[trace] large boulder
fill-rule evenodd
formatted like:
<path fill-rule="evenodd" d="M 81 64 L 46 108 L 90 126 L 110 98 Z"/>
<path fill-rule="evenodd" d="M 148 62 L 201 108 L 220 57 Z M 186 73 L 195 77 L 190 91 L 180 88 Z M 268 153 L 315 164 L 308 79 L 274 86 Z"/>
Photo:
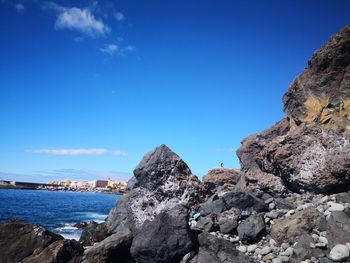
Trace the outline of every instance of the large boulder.
<path fill-rule="evenodd" d="M 338 192 L 350 189 L 350 42 L 350 24 L 332 37 L 319 51 L 315 52 L 302 74 L 295 79 L 284 96 L 283 100 L 286 117 L 271 128 L 243 140 L 241 148 L 236 151 L 240 160 L 242 169 L 248 181 L 256 182 L 263 188 L 279 192 L 285 187 L 294 191 L 307 190 L 307 191 L 325 193 Z"/>
<path fill-rule="evenodd" d="M 119 199 L 115 208 L 112 209 L 106 221 L 106 225 L 109 233 L 116 233 L 122 228 L 126 227 L 133 231 L 139 229 L 146 220 L 152 220 L 155 216 L 164 211 L 172 208 L 179 204 L 192 206 L 204 200 L 206 193 L 201 183 L 196 176 L 194 176 L 185 162 L 165 145 L 161 145 L 154 150 L 146 154 L 140 164 L 135 168 L 133 182 L 130 187 L 132 187 L 131 191 Z"/>
<path fill-rule="evenodd" d="M 224 239 L 216 237 L 208 233 L 204 232 L 198 236 L 198 240 L 199 246 L 198 254 L 192 258 L 189 262 L 192 263 L 244 263 L 253 262 L 241 252 L 236 249 L 235 245 L 228 241 Z"/>
<path fill-rule="evenodd" d="M 323 215 L 318 211 L 314 208 L 311 207 L 304 210 L 298 212 L 293 215 L 281 219 L 277 219 L 271 228 L 270 233 L 271 237 L 280 243 L 285 242 L 291 243 L 295 242 L 297 237 L 305 234 L 309 234 L 313 229 L 318 227 L 321 219 Z"/>
<path fill-rule="evenodd" d="M 38 249 L 30 256 L 23 259 L 20 263 L 35 263 L 39 262 L 52 263 L 80 263 L 83 253 L 84 249 L 82 245 L 78 242 L 74 240 L 58 240 L 51 244 L 45 248 Z"/>
<path fill-rule="evenodd" d="M 327 237 L 329 244 L 330 248 L 336 245 L 337 244 L 341 244 L 350 243 L 350 215 L 349 211 L 348 213 L 341 211 L 336 211 L 332 212 L 328 220 L 327 221 Z"/>
<path fill-rule="evenodd" d="M 264 220 L 264 217 L 260 214 L 254 214 L 250 216 L 245 220 L 238 226 L 237 231 L 241 241 L 246 244 L 252 244 L 258 242 L 262 237 L 266 235 L 266 228 Z"/>
<path fill-rule="evenodd" d="M 124 227 L 121 231 L 111 235 L 102 241 L 98 243 L 96 243 L 92 246 L 88 248 L 84 251 L 83 263 L 111 263 L 119 261 L 123 263 L 131 263 L 135 261 L 131 257 L 130 252 L 130 248 L 132 241 L 133 236 L 130 230 Z"/>
<path fill-rule="evenodd" d="M 18 262 L 31 255 L 32 255 L 35 250 L 39 249 L 43 249 L 47 247 L 55 241 L 63 239 L 63 237 L 59 235 L 53 233 L 41 227 L 20 221 L 8 221 L 0 224 L 0 262 L 14 263 Z"/>
<path fill-rule="evenodd" d="M 195 235 L 190 229 L 188 223 L 189 216 L 188 215 L 188 209 L 180 204 L 168 211 L 165 211 L 156 216 L 154 220 L 145 222 L 141 228 L 137 232 L 134 237 L 131 248 L 131 254 L 136 261 L 142 263 L 154 263 L 167 262 L 172 263 L 179 262 L 187 253 L 191 251 L 195 244 Z"/>
<path fill-rule="evenodd" d="M 221 187 L 230 189 L 235 187 L 234 186 L 240 181 L 242 175 L 241 171 L 236 169 L 220 168 L 216 168 L 210 170 L 207 175 L 203 176 L 202 182 L 207 188 L 213 191 L 214 190 Z"/>

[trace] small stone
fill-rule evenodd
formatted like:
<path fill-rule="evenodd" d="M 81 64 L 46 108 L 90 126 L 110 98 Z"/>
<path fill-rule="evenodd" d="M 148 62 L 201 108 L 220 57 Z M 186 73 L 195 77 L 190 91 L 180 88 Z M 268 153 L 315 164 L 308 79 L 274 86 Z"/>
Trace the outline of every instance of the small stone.
<path fill-rule="evenodd" d="M 349 252 L 350 250 L 350 243 L 346 243 L 347 248 L 348 246 Z"/>
<path fill-rule="evenodd" d="M 319 237 L 319 242 L 326 244 L 328 244 L 328 239 L 326 237 L 322 236 Z"/>
<path fill-rule="evenodd" d="M 329 257 L 332 260 L 337 262 L 338 261 L 344 261 L 348 259 L 349 255 L 349 248 L 345 245 L 339 244 L 335 246 L 334 246 L 330 252 Z"/>
<path fill-rule="evenodd" d="M 276 246 L 277 244 L 277 243 L 274 239 L 270 239 L 269 243 L 271 244 L 269 245 Z"/>
<path fill-rule="evenodd" d="M 310 242 L 310 248 L 316 248 L 315 243 Z"/>
<path fill-rule="evenodd" d="M 269 204 L 269 209 L 271 210 L 275 209 L 276 205 L 274 202 L 273 202 Z"/>
<path fill-rule="evenodd" d="M 272 198 L 273 197 L 269 198 L 265 200 L 265 204 L 269 204 L 269 203 L 273 202 L 274 199 Z"/>
<path fill-rule="evenodd" d="M 272 261 L 272 263 L 282 263 L 282 260 L 279 258 L 274 258 Z"/>
<path fill-rule="evenodd" d="M 312 234 L 311 236 L 315 242 L 318 242 L 319 238 L 320 237 L 316 234 Z"/>
<path fill-rule="evenodd" d="M 254 252 L 257 248 L 257 245 L 253 244 L 254 245 L 249 245 L 247 248 L 247 252 L 252 253 L 250 252 Z"/>
<path fill-rule="evenodd" d="M 245 253 L 247 251 L 247 247 L 242 245 L 237 248 L 240 252 Z"/>
<path fill-rule="evenodd" d="M 289 262 L 289 257 L 287 256 L 281 256 L 277 257 L 282 261 L 280 262 Z"/>
<path fill-rule="evenodd" d="M 270 253 L 266 255 L 261 259 L 264 261 L 272 260 L 274 257 L 272 253 Z"/>
<path fill-rule="evenodd" d="M 295 210 L 289 210 L 286 214 L 287 217 L 294 214 L 295 212 Z"/>
<path fill-rule="evenodd" d="M 327 244 L 323 243 L 316 243 L 315 246 L 317 248 L 326 249 L 327 248 Z"/>
<path fill-rule="evenodd" d="M 294 251 L 295 250 L 291 247 L 288 248 L 283 252 L 280 253 L 281 256 L 292 256 Z"/>
<path fill-rule="evenodd" d="M 230 237 L 229 240 L 231 243 L 237 243 L 239 241 L 239 237 L 238 236 L 236 237 Z"/>
<path fill-rule="evenodd" d="M 263 256 L 270 253 L 271 252 L 271 248 L 268 246 L 266 246 L 261 249 L 259 254 Z"/>
<path fill-rule="evenodd" d="M 329 206 L 328 211 L 332 212 L 335 211 L 342 211 L 346 208 L 341 204 L 332 202 L 327 203 L 330 204 L 330 208 Z"/>
<path fill-rule="evenodd" d="M 284 243 L 281 244 L 281 246 L 285 251 L 289 246 L 289 244 L 284 242 Z"/>

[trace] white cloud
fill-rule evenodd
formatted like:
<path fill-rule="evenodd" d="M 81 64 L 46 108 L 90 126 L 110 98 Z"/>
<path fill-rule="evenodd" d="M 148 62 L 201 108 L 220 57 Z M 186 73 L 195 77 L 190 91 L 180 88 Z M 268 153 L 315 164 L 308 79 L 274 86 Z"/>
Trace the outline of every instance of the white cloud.
<path fill-rule="evenodd" d="M 14 4 L 16 5 L 14 6 L 17 11 L 19 12 L 23 12 L 25 8 L 25 6 L 21 3 L 16 3 L 18 4 Z"/>
<path fill-rule="evenodd" d="M 126 152 L 119 150 L 113 150 L 101 148 L 90 148 L 88 149 L 44 149 L 26 150 L 26 152 L 38 154 L 42 154 L 63 155 L 108 155 L 106 154 L 117 156 L 127 156 Z"/>
<path fill-rule="evenodd" d="M 115 44 L 107 44 L 109 45 L 105 45 L 105 47 L 101 48 L 100 49 L 101 52 L 106 53 L 110 55 L 112 55 L 119 51 L 119 46 Z"/>
<path fill-rule="evenodd" d="M 43 10 L 52 10 L 58 13 L 57 18 L 55 24 L 55 29 L 66 29 L 78 31 L 89 36 L 94 38 L 106 36 L 111 30 L 103 21 L 96 18 L 95 17 L 90 8 L 84 8 L 72 7 L 68 8 L 57 4 L 52 2 L 47 2 L 42 5 Z"/>
<path fill-rule="evenodd" d="M 129 53 L 136 51 L 136 47 L 131 45 L 127 45 L 129 46 L 124 47 L 120 50 L 119 55 L 124 56 L 128 54 Z"/>
<path fill-rule="evenodd" d="M 119 12 L 115 12 L 114 15 L 114 16 L 117 21 L 121 21 L 125 20 L 125 15 L 123 13 Z"/>

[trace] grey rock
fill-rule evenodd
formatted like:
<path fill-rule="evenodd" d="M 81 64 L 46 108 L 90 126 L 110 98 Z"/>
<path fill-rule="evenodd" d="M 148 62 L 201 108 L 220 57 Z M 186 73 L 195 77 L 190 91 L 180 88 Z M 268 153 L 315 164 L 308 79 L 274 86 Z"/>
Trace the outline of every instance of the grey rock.
<path fill-rule="evenodd" d="M 187 208 L 183 206 L 179 205 L 168 211 L 165 211 L 156 216 L 153 221 L 146 221 L 141 228 L 135 233 L 130 250 L 132 256 L 137 262 L 142 263 L 175 262 L 178 262 L 189 252 L 194 248 L 195 242 L 195 237 L 193 232 L 191 231 L 187 222 L 189 218 Z"/>
<path fill-rule="evenodd" d="M 334 246 L 330 252 L 329 257 L 332 260 L 336 262 L 346 261 L 349 257 L 349 250 L 347 246 L 346 245 L 338 244 L 335 246 Z"/>
<path fill-rule="evenodd" d="M 216 216 L 215 214 L 211 214 L 204 217 L 201 217 L 193 229 L 197 230 L 202 231 L 210 232 L 217 231 L 219 228 L 216 222 Z"/>
<path fill-rule="evenodd" d="M 253 215 L 252 215 L 241 223 L 238 227 L 237 230 L 239 236 L 241 241 L 247 244 L 251 244 L 259 241 L 266 233 L 266 229 L 263 217 L 262 215 L 255 214 Z"/>
<path fill-rule="evenodd" d="M 228 234 L 233 232 L 237 228 L 238 224 L 238 220 L 241 213 L 241 212 L 239 209 L 233 208 L 229 210 L 222 213 L 218 215 L 218 223 L 220 230 L 221 233 Z"/>
<path fill-rule="evenodd" d="M 334 211 L 330 216 L 327 222 L 327 238 L 329 245 L 329 247 L 333 247 L 338 244 L 344 244 L 348 242 L 350 242 L 350 216 L 344 212 L 338 211 Z"/>

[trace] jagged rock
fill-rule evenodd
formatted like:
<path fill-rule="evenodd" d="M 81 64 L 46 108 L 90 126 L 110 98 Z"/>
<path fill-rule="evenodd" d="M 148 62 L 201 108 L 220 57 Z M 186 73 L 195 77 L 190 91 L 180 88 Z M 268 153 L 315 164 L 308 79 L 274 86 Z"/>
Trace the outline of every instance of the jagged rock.
<path fill-rule="evenodd" d="M 350 242 L 350 215 L 344 212 L 340 211 L 336 211 L 331 213 L 330 217 L 327 221 L 327 239 L 329 243 L 329 246 L 332 247 L 336 245 L 337 244 L 344 244 Z"/>
<path fill-rule="evenodd" d="M 151 220 L 158 214 L 179 204 L 190 205 L 194 205 L 204 200 L 206 193 L 197 177 L 193 175 L 185 162 L 165 145 L 161 145 L 154 150 L 145 155 L 143 159 L 134 171 L 136 182 L 133 182 L 133 189 L 117 201 L 116 207 L 112 209 L 106 221 L 106 224 L 109 234 L 117 232 L 121 229 L 126 227 L 132 231 L 141 227 L 146 220 Z"/>
<path fill-rule="evenodd" d="M 246 257 L 242 252 L 238 251 L 232 243 L 228 241 L 214 236 L 209 234 L 210 233 L 202 232 L 198 237 L 199 248 L 198 253 L 189 263 L 243 263 L 254 262 Z"/>
<path fill-rule="evenodd" d="M 215 214 L 211 214 L 204 217 L 201 217 L 198 221 L 193 229 L 196 230 L 202 231 L 209 232 L 217 231 L 219 228 L 217 223 L 216 222 L 216 216 Z"/>
<path fill-rule="evenodd" d="M 216 168 L 211 170 L 210 170 L 207 175 L 203 176 L 202 180 L 204 185 L 209 189 L 213 191 L 213 189 L 214 191 L 217 187 L 222 186 L 225 188 L 229 188 L 229 186 L 233 186 L 237 184 L 241 178 L 242 174 L 240 170 L 234 169 L 220 168 Z"/>
<path fill-rule="evenodd" d="M 98 243 L 96 243 L 92 246 L 88 248 L 84 251 L 83 263 L 109 263 L 118 262 L 127 263 L 131 263 L 135 262 L 131 257 L 130 253 L 130 249 L 133 237 L 131 231 L 127 228 L 120 228 L 120 231 L 116 233 L 111 235 L 102 241 Z"/>
<path fill-rule="evenodd" d="M 238 226 L 237 231 L 241 241 L 246 244 L 252 244 L 258 242 L 266 233 L 266 229 L 264 219 L 262 215 L 258 214 L 253 214 L 245 220 Z"/>
<path fill-rule="evenodd" d="M 12 263 L 16 263 L 31 255 L 37 249 L 41 249 L 45 248 L 54 242 L 64 238 L 61 236 L 53 233 L 41 227 L 20 221 L 8 221 L 0 224 L 0 262 Z"/>
<path fill-rule="evenodd" d="M 30 256 L 23 259 L 20 263 L 35 263 L 39 262 L 52 263 L 80 263 L 83 253 L 84 249 L 82 245 L 78 242 L 74 240 L 58 240 L 51 244 L 47 247 L 38 249 Z"/>
<path fill-rule="evenodd" d="M 99 242 L 106 238 L 107 236 L 107 229 L 104 223 L 99 224 L 93 221 L 83 226 L 83 225 L 79 228 L 83 230 L 79 241 L 82 245 L 86 246 L 90 246 L 94 244 L 95 242 Z"/>
<path fill-rule="evenodd" d="M 219 214 L 230 209 L 235 208 L 240 210 L 255 211 L 259 212 L 268 211 L 268 209 L 264 201 L 258 198 L 252 194 L 248 192 L 240 191 L 233 191 L 226 193 L 221 197 L 214 195 L 210 198 L 204 203 L 199 206 L 199 211 L 203 217 L 209 214 Z"/>
<path fill-rule="evenodd" d="M 220 230 L 221 233 L 226 234 L 232 233 L 237 228 L 238 224 L 238 222 L 241 212 L 239 209 L 233 208 L 231 209 L 220 214 L 219 214 L 217 219 Z"/>
<path fill-rule="evenodd" d="M 195 237 L 193 232 L 189 229 L 188 221 L 189 217 L 187 208 L 183 206 L 179 205 L 168 211 L 165 211 L 156 216 L 153 221 L 146 221 L 143 225 L 137 232 L 134 237 L 130 251 L 134 259 L 138 262 L 142 263 L 179 262 L 187 253 L 191 251 L 194 246 Z"/>
<path fill-rule="evenodd" d="M 318 226 L 322 215 L 314 208 L 308 208 L 298 212 L 290 216 L 285 218 L 277 219 L 273 225 L 272 225 L 270 233 L 272 238 L 281 243 L 285 241 L 292 243 L 296 241 L 296 237 L 300 236 L 304 234 L 308 234 L 310 231 Z"/>
<path fill-rule="evenodd" d="M 246 138 L 242 143 L 242 147 L 236 151 L 241 163 L 242 170 L 246 175 L 248 181 L 254 181 L 263 188 L 280 192 L 283 185 L 294 191 L 306 190 L 312 192 L 326 193 L 339 192 L 350 189 L 350 70 L 350 24 L 330 39 L 320 50 L 315 53 L 302 74 L 293 81 L 283 99 L 286 117 L 271 128 L 259 134 Z"/>

